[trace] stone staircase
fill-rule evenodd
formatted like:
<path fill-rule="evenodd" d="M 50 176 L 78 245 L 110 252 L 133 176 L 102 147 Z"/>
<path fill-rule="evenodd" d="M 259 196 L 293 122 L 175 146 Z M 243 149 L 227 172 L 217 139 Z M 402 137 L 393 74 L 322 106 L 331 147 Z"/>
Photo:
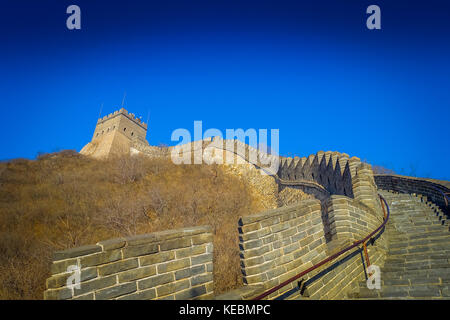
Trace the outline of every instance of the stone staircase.
<path fill-rule="evenodd" d="M 361 299 L 450 299 L 450 241 L 449 220 L 439 208 L 422 196 L 418 195 L 401 194 L 384 191 L 380 191 L 387 201 L 390 208 L 390 219 L 385 230 L 388 240 L 388 251 L 384 265 L 381 269 L 381 289 L 368 289 L 365 281 L 359 284 L 359 291 L 349 294 L 348 298 Z"/>

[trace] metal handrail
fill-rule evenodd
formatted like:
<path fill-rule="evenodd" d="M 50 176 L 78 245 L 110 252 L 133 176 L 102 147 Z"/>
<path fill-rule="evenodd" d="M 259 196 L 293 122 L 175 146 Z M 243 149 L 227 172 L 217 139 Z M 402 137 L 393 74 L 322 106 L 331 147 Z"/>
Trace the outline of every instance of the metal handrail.
<path fill-rule="evenodd" d="M 363 239 L 355 242 L 351 245 L 342 250 L 335 254 L 334 254 L 318 263 L 302 272 L 292 277 L 278 285 L 268 290 L 254 298 L 251 300 L 260 300 L 271 294 L 281 288 L 305 275 L 323 265 L 328 262 L 333 260 L 348 251 L 356 247 L 362 243 L 363 245 L 367 261 L 368 259 L 366 248 L 366 242 L 370 239 L 379 231 L 385 226 L 389 218 L 390 214 L 390 210 L 386 200 L 379 193 L 380 200 L 382 205 L 384 216 L 384 220 L 382 224 L 376 229 Z M 387 213 L 385 212 L 387 208 Z"/>
<path fill-rule="evenodd" d="M 430 186 L 434 189 L 441 193 L 444 199 L 446 207 L 448 207 L 450 202 L 450 200 L 448 196 L 447 195 L 447 194 L 450 195 L 450 193 L 447 193 L 440 189 L 440 188 L 434 186 Z"/>

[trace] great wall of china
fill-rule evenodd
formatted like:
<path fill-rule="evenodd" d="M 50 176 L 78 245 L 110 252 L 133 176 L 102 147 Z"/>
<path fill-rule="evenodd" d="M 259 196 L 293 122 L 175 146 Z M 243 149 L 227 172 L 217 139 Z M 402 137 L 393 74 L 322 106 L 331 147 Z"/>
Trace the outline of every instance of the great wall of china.
<path fill-rule="evenodd" d="M 302 158 L 279 157 L 279 168 L 275 173 L 260 163 L 248 159 L 260 159 L 259 151 L 238 141 L 228 144 L 220 139 L 206 140 L 189 145 L 189 150 L 209 149 L 211 158 L 221 151 L 225 157 L 234 157 L 236 162 L 249 163 L 259 170 L 268 171 L 276 182 L 280 191 L 287 188 L 299 189 L 315 198 L 300 201 L 294 204 L 243 217 L 237 221 L 243 287 L 218 295 L 214 294 L 212 233 L 208 225 L 107 240 L 92 245 L 55 252 L 50 276 L 46 284 L 45 299 L 87 299 L 91 300 L 114 299 L 252 299 L 266 293 L 263 299 L 362 299 L 415 298 L 450 299 L 450 242 L 448 194 L 450 190 L 450 182 L 393 175 L 374 175 L 371 166 L 347 154 L 335 152 L 322 152 Z M 92 141 L 80 152 L 92 156 L 102 156 L 116 152 L 141 153 L 151 156 L 168 156 L 172 149 L 149 146 L 145 139 L 147 125 L 123 109 L 99 120 Z M 367 268 L 369 263 L 381 267 L 381 289 L 368 289 L 365 282 L 368 276 Z M 74 265 L 80 269 L 80 287 L 67 287 L 67 279 L 73 274 L 66 269 Z M 329 261 L 325 261 L 349 246 L 353 248 Z M 308 270 L 303 276 L 280 287 L 283 283 Z M 362 243 L 357 243 L 378 228 L 378 232 Z M 261 155 L 270 158 L 274 155 Z"/>

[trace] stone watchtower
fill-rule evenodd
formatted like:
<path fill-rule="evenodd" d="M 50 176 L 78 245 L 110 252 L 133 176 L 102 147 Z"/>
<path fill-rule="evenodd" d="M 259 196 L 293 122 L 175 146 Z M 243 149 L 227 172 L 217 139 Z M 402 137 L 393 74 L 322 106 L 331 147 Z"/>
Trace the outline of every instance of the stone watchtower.
<path fill-rule="evenodd" d="M 80 152 L 82 154 L 92 156 L 98 158 L 107 157 L 111 155 L 128 154 L 130 153 L 130 148 L 136 144 L 141 144 L 148 145 L 146 138 L 147 128 L 147 124 L 143 122 L 133 114 L 128 112 L 123 107 L 121 109 L 98 120 L 92 139 Z"/>

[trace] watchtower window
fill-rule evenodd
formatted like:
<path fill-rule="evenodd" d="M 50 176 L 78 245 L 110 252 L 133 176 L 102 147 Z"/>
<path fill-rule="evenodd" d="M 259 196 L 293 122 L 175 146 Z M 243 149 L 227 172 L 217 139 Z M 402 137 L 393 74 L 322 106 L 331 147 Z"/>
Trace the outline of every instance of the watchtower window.
<path fill-rule="evenodd" d="M 126 129 L 126 128 L 124 128 L 123 130 L 125 133 Z"/>
<path fill-rule="evenodd" d="M 99 134 L 98 131 L 96 135 L 98 138 Z"/>
<path fill-rule="evenodd" d="M 135 134 L 132 132 L 131 135 L 132 136 Z"/>

